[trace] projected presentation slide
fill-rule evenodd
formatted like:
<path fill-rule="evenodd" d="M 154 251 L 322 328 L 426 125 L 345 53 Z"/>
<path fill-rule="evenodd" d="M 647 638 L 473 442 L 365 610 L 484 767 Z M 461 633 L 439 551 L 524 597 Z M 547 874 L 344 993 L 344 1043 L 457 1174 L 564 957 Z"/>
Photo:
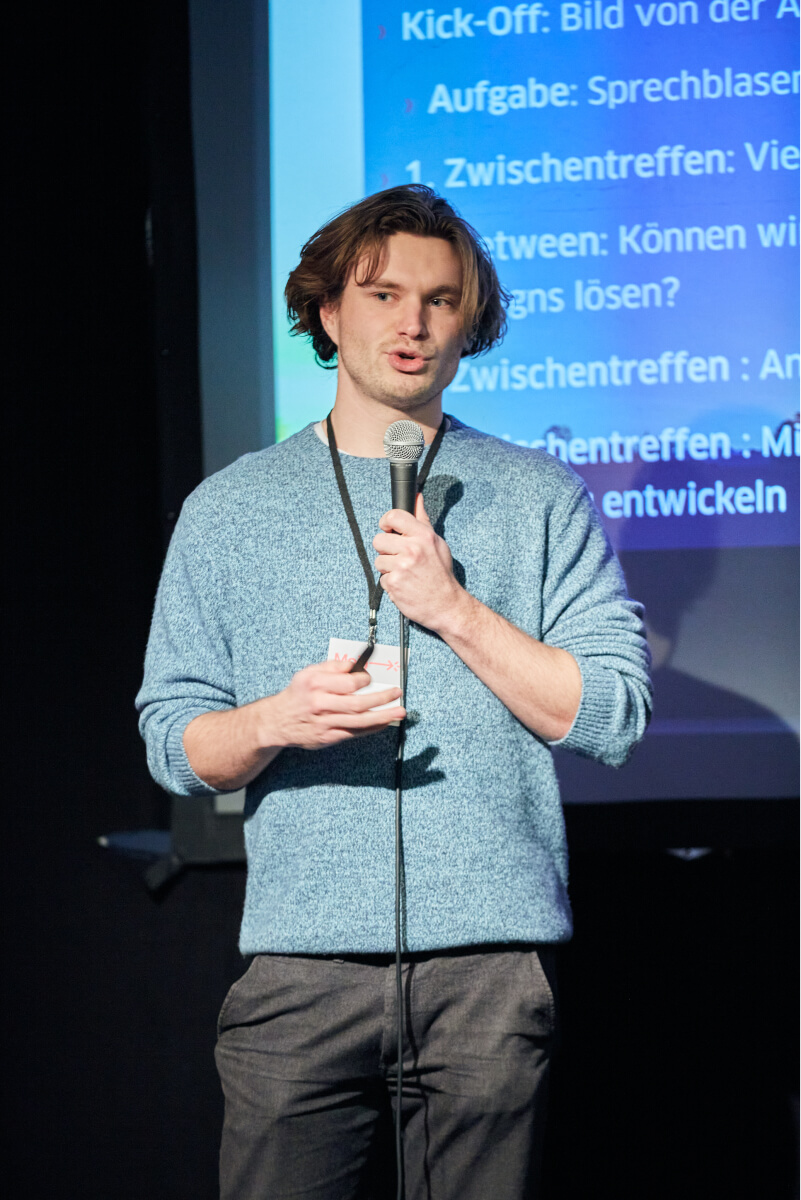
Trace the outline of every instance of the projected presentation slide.
<path fill-rule="evenodd" d="M 645 601 L 655 662 L 656 710 L 646 741 L 624 772 L 607 772 L 567 755 L 559 767 L 567 800 L 791 795 L 797 787 L 796 569 L 799 439 L 798 0 L 630 0 L 412 6 L 399 0 L 345 0 L 334 6 L 270 5 L 271 203 L 276 428 L 279 439 L 326 414 L 334 399 L 335 375 L 316 366 L 307 344 L 289 337 L 280 294 L 304 241 L 338 210 L 367 194 L 403 183 L 426 183 L 453 203 L 484 239 L 510 297 L 507 338 L 489 355 L 463 361 L 443 400 L 446 412 L 501 438 L 559 456 L 585 479 L 626 572 L 631 594 Z"/>
<path fill-rule="evenodd" d="M 367 193 L 401 182 L 426 182 L 454 202 L 485 239 L 512 299 L 504 347 L 481 361 L 464 361 L 446 400 L 468 422 L 520 444 L 541 447 L 571 463 L 588 482 L 614 542 L 632 548 L 783 544 L 797 540 L 798 358 L 797 253 L 798 138 L 797 3 L 793 0 L 664 0 L 660 3 L 592 2 L 413 8 L 401 2 L 363 4 L 364 110 Z"/>

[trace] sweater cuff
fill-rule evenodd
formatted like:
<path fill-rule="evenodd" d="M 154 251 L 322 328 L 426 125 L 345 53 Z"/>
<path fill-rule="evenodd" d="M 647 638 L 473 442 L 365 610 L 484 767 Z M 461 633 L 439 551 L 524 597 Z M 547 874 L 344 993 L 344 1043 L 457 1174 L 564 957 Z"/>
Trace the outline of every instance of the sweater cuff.
<path fill-rule="evenodd" d="M 176 785 L 174 790 L 180 795 L 217 795 L 217 790 L 206 783 L 195 773 L 190 764 L 183 743 L 183 734 L 189 723 L 198 716 L 209 710 L 200 708 L 183 714 L 173 724 L 168 734 L 166 742 L 166 752 L 170 773 Z"/>
<path fill-rule="evenodd" d="M 576 658 L 581 673 L 582 691 L 578 709 L 571 728 L 563 738 L 549 744 L 586 755 L 598 747 L 606 744 L 614 726 L 617 702 L 614 680 L 609 671 L 589 658 Z"/>

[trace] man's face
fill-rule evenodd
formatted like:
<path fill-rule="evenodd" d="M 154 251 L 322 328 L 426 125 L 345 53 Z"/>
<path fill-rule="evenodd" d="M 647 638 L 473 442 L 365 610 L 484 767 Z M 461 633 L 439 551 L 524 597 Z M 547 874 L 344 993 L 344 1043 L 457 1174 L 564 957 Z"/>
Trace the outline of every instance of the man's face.
<path fill-rule="evenodd" d="M 337 305 L 321 307 L 321 316 L 325 330 L 338 347 L 339 391 L 353 389 L 363 397 L 400 410 L 412 410 L 435 399 L 454 378 L 465 343 L 460 307 L 462 280 L 461 264 L 454 246 L 442 239 L 398 233 L 387 238 L 376 278 L 366 286 L 356 283 L 360 271 L 352 271 Z"/>

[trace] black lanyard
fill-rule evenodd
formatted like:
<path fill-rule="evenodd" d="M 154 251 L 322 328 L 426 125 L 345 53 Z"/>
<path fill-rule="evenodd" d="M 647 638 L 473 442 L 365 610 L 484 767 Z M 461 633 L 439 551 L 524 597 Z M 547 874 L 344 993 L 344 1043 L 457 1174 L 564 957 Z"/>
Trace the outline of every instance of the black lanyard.
<path fill-rule="evenodd" d="M 341 499 L 368 586 L 369 609 L 368 644 L 351 670 L 362 670 L 375 645 L 378 612 L 384 592 L 379 578 L 374 577 L 350 498 L 336 442 L 331 413 L 329 413 L 326 422 L 329 449 Z M 449 420 L 444 414 L 442 421 L 427 454 L 418 476 L 417 491 L 422 492 L 435 457 L 441 445 Z"/>

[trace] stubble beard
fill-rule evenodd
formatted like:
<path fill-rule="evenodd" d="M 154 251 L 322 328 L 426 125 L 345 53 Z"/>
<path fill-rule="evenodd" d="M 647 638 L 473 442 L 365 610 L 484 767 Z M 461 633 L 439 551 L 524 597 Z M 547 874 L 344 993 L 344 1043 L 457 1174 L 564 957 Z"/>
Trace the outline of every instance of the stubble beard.
<path fill-rule="evenodd" d="M 412 412 L 424 406 L 441 394 L 456 373 L 455 366 L 452 375 L 447 375 L 441 370 L 436 372 L 434 377 L 430 376 L 404 375 L 387 366 L 384 370 L 375 362 L 357 352 L 351 355 L 349 347 L 340 346 L 338 350 L 339 361 L 358 390 L 368 399 L 397 411 Z M 390 372 L 397 377 L 392 378 Z"/>

